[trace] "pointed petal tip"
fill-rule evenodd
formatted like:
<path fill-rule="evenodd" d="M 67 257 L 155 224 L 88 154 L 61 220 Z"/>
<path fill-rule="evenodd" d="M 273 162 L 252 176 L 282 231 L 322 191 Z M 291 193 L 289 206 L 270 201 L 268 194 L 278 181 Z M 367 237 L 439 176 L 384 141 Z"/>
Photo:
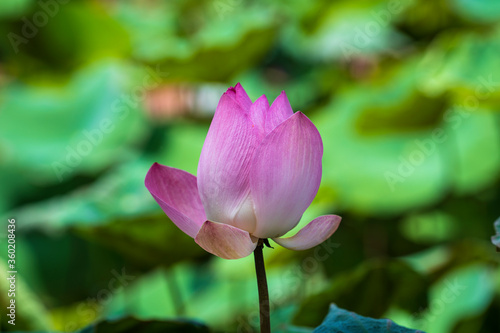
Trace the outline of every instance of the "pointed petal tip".
<path fill-rule="evenodd" d="M 223 96 L 227 96 L 233 98 L 243 109 L 248 111 L 249 107 L 251 106 L 252 102 L 245 90 L 239 82 L 233 87 L 229 87 L 223 95 Z"/>
<path fill-rule="evenodd" d="M 250 119 L 253 125 L 257 126 L 257 127 L 262 138 L 264 137 L 265 133 L 265 119 L 269 109 L 269 103 L 267 98 L 265 94 L 263 94 L 251 105 L 249 115 L 250 115 Z"/>
<path fill-rule="evenodd" d="M 151 184 L 152 179 L 153 175 L 157 168 L 163 166 L 157 162 L 154 162 L 148 170 L 146 174 L 145 181 L 145 185 L 148 189 Z"/>
<path fill-rule="evenodd" d="M 233 93 L 229 90 L 221 97 L 204 143 L 199 160 L 197 172 L 198 188 L 208 218 L 216 222 L 226 223 L 231 221 L 248 194 L 249 188 L 248 182 L 249 166 L 249 161 L 261 139 L 261 134 L 257 130 L 263 126 L 263 115 L 267 109 L 266 105 L 258 104 L 253 106 L 245 91 Z M 251 112 L 255 109 L 260 112 Z M 253 125 L 258 124 L 257 128 Z"/>
<path fill-rule="evenodd" d="M 276 127 L 284 121 L 293 115 L 293 111 L 286 94 L 283 90 L 275 99 L 272 103 L 269 110 L 266 121 L 266 132 L 269 133 Z"/>
<path fill-rule="evenodd" d="M 208 252 L 224 259 L 237 259 L 245 257 L 251 254 L 255 249 L 257 245 L 257 240 L 252 237 L 248 232 L 230 225 L 209 221 L 207 220 L 202 226 L 195 238 L 195 242 Z"/>
<path fill-rule="evenodd" d="M 257 98 L 255 102 L 252 104 L 256 104 L 258 102 L 263 103 L 264 101 L 268 103 L 267 104 L 269 107 L 269 103 L 266 95 L 264 94 L 263 94 L 258 98 Z"/>
<path fill-rule="evenodd" d="M 232 96 L 236 95 L 236 88 L 234 87 L 230 87 L 225 91 L 227 92 L 224 92 L 223 96 L 225 95 Z"/>
<path fill-rule="evenodd" d="M 342 218 L 336 215 L 327 215 L 325 216 L 320 216 L 312 221 L 299 231 L 296 235 L 285 238 L 272 238 L 275 242 L 284 247 L 293 250 L 306 250 L 311 248 L 320 244 L 332 236 L 338 228 Z"/>
<path fill-rule="evenodd" d="M 231 96 L 235 96 L 238 92 L 239 91 L 245 91 L 239 82 L 233 86 L 230 86 L 226 91 L 224 94 L 229 94 Z"/>
<path fill-rule="evenodd" d="M 305 121 L 314 125 L 315 129 L 316 127 L 308 117 L 301 111 L 297 111 L 291 116 L 293 116 L 297 119 L 301 121 Z"/>

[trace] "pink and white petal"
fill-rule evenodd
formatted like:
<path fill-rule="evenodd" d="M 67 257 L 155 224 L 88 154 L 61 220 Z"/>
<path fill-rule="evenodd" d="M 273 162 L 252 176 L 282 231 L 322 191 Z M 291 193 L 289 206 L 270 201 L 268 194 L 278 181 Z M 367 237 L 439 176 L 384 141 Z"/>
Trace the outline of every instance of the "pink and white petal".
<path fill-rule="evenodd" d="M 284 121 L 293 115 L 293 110 L 284 91 L 273 101 L 273 102 L 267 114 L 265 125 L 265 130 L 266 134 L 270 133 L 271 131 Z"/>
<path fill-rule="evenodd" d="M 202 203 L 198 193 L 196 177 L 189 173 L 182 170 L 155 163 L 149 169 L 145 179 L 145 185 L 159 205 L 176 226 L 180 228 L 185 233 L 194 238 L 198 232 L 206 218 Z"/>
<path fill-rule="evenodd" d="M 313 200 L 318 190 L 321 180 L 323 147 L 320 135 L 313 123 L 301 112 L 297 112 L 273 130 L 270 134 L 266 136 L 262 143 L 255 153 L 252 163 L 250 177 L 250 183 L 251 195 L 254 203 L 257 220 L 257 226 L 252 235 L 261 238 L 273 238 L 281 236 L 296 226 L 305 210 Z"/>
<path fill-rule="evenodd" d="M 273 238 L 273 241 L 286 248 L 293 250 L 305 250 L 311 248 L 320 244 L 329 238 L 337 229 L 341 221 L 341 217 L 336 215 L 329 215 L 325 216 L 320 216 L 312 221 L 303 228 L 294 236 L 285 238 Z"/>
<path fill-rule="evenodd" d="M 256 148 L 262 139 L 257 128 L 253 126 L 248 113 L 226 92 L 221 98 L 203 146 L 198 167 L 198 188 L 205 211 L 207 215 L 207 219 L 230 224 L 249 194 L 249 177 L 250 163 Z M 244 226 L 245 230 L 252 231 L 255 225 Z"/>
<path fill-rule="evenodd" d="M 247 256 L 253 252 L 257 245 L 258 238 L 252 238 L 248 232 L 227 224 L 224 224 L 210 221 L 206 221 L 195 238 L 195 242 L 208 252 L 225 259 L 238 259 Z"/>
<path fill-rule="evenodd" d="M 238 103 L 246 113 L 249 111 L 252 104 L 251 100 L 244 89 L 243 88 L 240 83 L 237 83 L 235 87 L 230 87 L 227 91 L 226 93 Z"/>
<path fill-rule="evenodd" d="M 258 128 L 261 135 L 263 138 L 265 135 L 265 122 L 266 118 L 269 108 L 269 103 L 266 96 L 263 95 L 254 102 L 250 108 L 250 117 L 252 124 Z"/>

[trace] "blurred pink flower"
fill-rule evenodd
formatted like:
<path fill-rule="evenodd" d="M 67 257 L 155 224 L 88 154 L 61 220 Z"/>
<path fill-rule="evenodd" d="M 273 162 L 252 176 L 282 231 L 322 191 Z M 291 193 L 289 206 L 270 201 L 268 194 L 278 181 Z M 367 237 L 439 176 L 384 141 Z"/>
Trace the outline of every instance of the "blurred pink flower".
<path fill-rule="evenodd" d="M 341 218 L 335 215 L 320 216 L 312 221 L 294 236 L 286 238 L 279 238 L 297 225 L 302 215 L 317 193 L 321 181 L 323 145 L 320 135 L 313 123 L 301 112 L 294 113 L 284 92 L 279 95 L 270 107 L 265 95 L 252 102 L 239 83 L 234 87 L 229 88 L 221 97 L 203 147 L 198 166 L 198 178 L 182 170 L 154 163 L 146 175 L 145 185 L 169 218 L 184 232 L 193 238 L 206 251 L 225 259 L 237 259 L 251 254 L 257 246 L 258 239 L 270 238 L 282 246 L 294 250 L 304 250 L 317 245 L 329 238 L 338 228 Z"/>

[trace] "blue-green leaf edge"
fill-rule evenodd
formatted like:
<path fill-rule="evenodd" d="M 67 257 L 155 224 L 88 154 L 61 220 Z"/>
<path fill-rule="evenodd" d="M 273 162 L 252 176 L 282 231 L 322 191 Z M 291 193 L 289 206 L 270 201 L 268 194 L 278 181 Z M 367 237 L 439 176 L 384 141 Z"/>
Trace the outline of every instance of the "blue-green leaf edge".
<path fill-rule="evenodd" d="M 329 312 L 322 324 L 315 329 L 312 333 L 366 333 L 364 332 L 373 333 L 426 333 L 422 331 L 406 328 L 398 325 L 391 320 L 387 319 L 376 319 L 365 317 L 349 311 L 340 308 L 331 303 Z"/>

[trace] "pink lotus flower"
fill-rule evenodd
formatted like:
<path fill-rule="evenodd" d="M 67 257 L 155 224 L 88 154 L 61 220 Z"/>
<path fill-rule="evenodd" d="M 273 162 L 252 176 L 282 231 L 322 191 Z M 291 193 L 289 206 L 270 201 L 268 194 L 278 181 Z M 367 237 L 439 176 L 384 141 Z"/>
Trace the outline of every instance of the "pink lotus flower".
<path fill-rule="evenodd" d="M 240 83 L 226 91 L 221 97 L 203 147 L 198 166 L 198 178 L 184 171 L 155 163 L 146 176 L 145 185 L 169 218 L 184 232 L 193 238 L 206 251 L 225 259 L 235 259 L 247 256 L 253 252 L 259 239 L 271 238 L 283 247 L 296 250 L 304 250 L 317 245 L 329 238 L 337 230 L 341 217 L 334 215 L 320 216 L 312 221 L 295 235 L 287 238 L 280 237 L 295 227 L 317 193 L 321 181 L 323 145 L 319 132 L 310 120 L 301 112 L 294 113 L 284 92 L 279 95 L 270 107 L 265 94 L 252 103 Z"/>

